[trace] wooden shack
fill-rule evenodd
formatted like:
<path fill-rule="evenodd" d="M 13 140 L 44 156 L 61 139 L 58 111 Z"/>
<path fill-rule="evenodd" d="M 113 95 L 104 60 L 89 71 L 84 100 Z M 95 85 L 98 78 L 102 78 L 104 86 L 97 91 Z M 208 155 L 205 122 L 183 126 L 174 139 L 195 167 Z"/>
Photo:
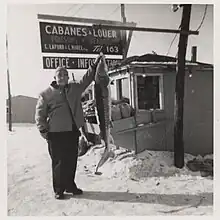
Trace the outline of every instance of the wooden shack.
<path fill-rule="evenodd" d="M 114 83 L 111 86 L 112 97 L 115 99 L 120 99 L 124 97 L 128 98 L 130 103 L 136 112 L 135 116 L 114 121 L 114 126 L 112 130 L 112 134 L 116 144 L 125 148 L 134 150 L 138 153 L 146 149 L 151 150 L 173 151 L 174 146 L 173 142 L 174 122 L 174 103 L 176 72 L 176 58 L 152 54 L 146 54 L 144 55 L 131 57 L 125 60 L 119 65 L 109 72 L 109 74 Z M 197 155 L 201 155 L 213 153 L 213 65 L 198 62 L 186 61 L 185 82 L 184 117 L 184 142 L 185 152 Z"/>

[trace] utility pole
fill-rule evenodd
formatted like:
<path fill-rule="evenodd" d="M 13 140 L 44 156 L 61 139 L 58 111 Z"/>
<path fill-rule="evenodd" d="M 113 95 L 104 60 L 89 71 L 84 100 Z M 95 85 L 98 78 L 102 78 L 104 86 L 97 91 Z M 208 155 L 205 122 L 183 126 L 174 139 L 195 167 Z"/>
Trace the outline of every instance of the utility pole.
<path fill-rule="evenodd" d="M 8 39 L 6 34 L 6 51 L 7 67 L 7 76 L 8 92 L 8 113 L 7 111 L 8 116 L 9 130 L 10 131 L 12 131 L 12 118 L 11 103 L 11 99 L 10 84 L 10 80 L 9 69 L 8 54 Z"/>
<path fill-rule="evenodd" d="M 179 44 L 178 48 L 177 69 L 176 81 L 175 92 L 175 99 L 174 120 L 174 165 L 178 168 L 182 168 L 184 165 L 184 152 L 183 131 L 183 124 L 184 102 L 184 97 L 185 75 L 185 59 L 187 46 L 188 36 L 181 33 L 180 32 Z M 187 4 L 182 6 L 183 8 L 181 26 L 180 25 L 181 31 L 189 31 L 190 18 L 191 14 L 191 4 Z"/>
<path fill-rule="evenodd" d="M 121 30 L 122 32 L 123 49 L 123 61 L 126 57 L 126 52 L 127 38 L 126 30 Z M 121 18 L 123 23 L 126 24 L 125 9 L 125 5 L 123 4 L 121 4 Z"/>
<path fill-rule="evenodd" d="M 128 51 L 132 36 L 133 32 L 133 30 L 129 30 L 128 37 L 127 36 L 127 30 L 121 30 L 122 32 L 123 49 L 123 60 L 128 57 L 127 56 Z M 125 24 L 126 26 L 127 20 L 126 22 L 125 11 L 125 4 L 121 4 L 121 17 L 123 24 Z M 134 28 L 136 25 L 136 23 L 133 22 L 132 25 Z"/>

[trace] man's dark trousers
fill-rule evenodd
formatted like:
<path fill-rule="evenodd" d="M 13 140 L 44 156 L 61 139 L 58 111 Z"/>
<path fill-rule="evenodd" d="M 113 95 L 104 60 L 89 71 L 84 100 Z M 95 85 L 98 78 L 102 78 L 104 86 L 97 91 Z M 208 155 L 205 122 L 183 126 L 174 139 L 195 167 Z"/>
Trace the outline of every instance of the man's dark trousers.
<path fill-rule="evenodd" d="M 63 193 L 66 189 L 71 190 L 76 188 L 75 179 L 75 175 L 77 164 L 78 153 L 79 131 L 74 129 L 73 131 L 61 132 L 49 132 L 48 137 L 48 143 L 49 153 L 52 160 L 52 170 L 53 186 L 54 192 L 58 194 Z"/>

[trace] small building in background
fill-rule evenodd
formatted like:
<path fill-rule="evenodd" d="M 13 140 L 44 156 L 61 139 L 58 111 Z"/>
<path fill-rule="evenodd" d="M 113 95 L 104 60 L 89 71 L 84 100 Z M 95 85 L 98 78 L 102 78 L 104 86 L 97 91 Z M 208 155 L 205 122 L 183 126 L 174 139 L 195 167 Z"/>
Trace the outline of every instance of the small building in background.
<path fill-rule="evenodd" d="M 35 123 L 35 110 L 37 102 L 37 98 L 20 95 L 16 96 L 13 96 L 11 99 L 12 111 L 12 123 Z M 8 121 L 8 101 L 7 99 L 7 123 Z"/>

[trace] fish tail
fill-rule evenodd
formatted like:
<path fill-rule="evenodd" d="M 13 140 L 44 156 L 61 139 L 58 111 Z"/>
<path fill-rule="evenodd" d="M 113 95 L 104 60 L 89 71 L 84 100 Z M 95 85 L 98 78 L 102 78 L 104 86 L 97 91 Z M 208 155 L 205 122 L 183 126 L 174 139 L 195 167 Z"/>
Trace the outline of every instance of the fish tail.
<path fill-rule="evenodd" d="M 100 167 L 110 158 L 113 158 L 115 154 L 114 153 L 114 152 L 110 150 L 106 147 L 103 154 L 101 159 L 96 167 L 96 171 L 94 172 L 97 172 Z"/>

